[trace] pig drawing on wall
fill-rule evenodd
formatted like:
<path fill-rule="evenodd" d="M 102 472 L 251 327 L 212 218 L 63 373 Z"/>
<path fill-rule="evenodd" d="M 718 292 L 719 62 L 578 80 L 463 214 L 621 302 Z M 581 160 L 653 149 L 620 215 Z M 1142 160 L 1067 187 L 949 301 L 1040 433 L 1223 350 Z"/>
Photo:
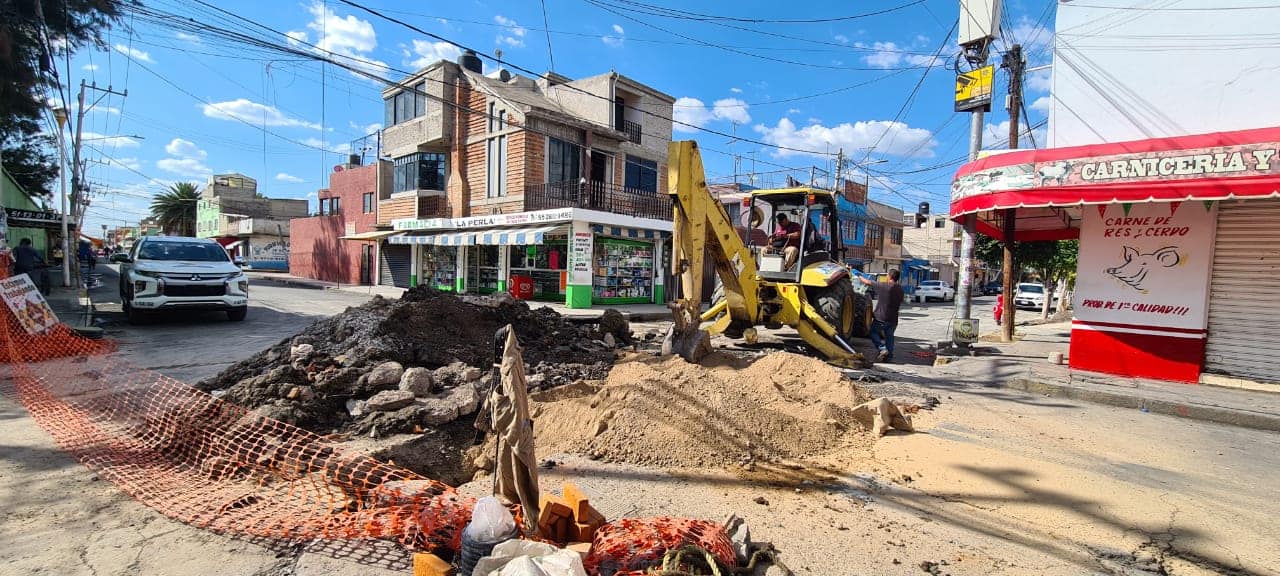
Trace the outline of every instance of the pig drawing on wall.
<path fill-rule="evenodd" d="M 1141 254 L 1136 248 L 1129 246 L 1123 246 L 1123 253 L 1124 263 L 1118 267 L 1107 268 L 1105 272 L 1131 287 L 1144 293 L 1148 292 L 1144 285 L 1150 273 L 1154 269 L 1174 267 L 1181 263 L 1182 259 L 1178 252 L 1176 247 L 1164 247 L 1148 254 Z"/>

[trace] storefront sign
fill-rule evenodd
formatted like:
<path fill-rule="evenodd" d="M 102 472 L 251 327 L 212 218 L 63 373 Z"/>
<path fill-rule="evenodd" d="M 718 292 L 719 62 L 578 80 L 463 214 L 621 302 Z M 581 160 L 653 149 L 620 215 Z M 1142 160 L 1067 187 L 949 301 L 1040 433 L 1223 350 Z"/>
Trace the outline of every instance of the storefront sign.
<path fill-rule="evenodd" d="M 1162 151 L 1136 154 L 1117 154 L 1000 166 L 967 174 L 956 179 L 952 187 L 952 201 L 997 191 L 1116 184 L 1155 183 L 1194 179 L 1229 178 L 1280 174 L 1280 142 L 1262 143 Z"/>
<path fill-rule="evenodd" d="M 955 104 L 954 111 L 959 112 L 980 109 L 990 111 L 994 73 L 994 65 L 988 65 L 975 70 L 957 75 L 955 89 Z"/>
<path fill-rule="evenodd" d="M 8 225 L 14 227 L 38 228 L 51 229 L 59 228 L 61 223 L 61 215 L 55 212 L 9 208 L 4 209 L 9 222 Z"/>
<path fill-rule="evenodd" d="M 574 216 L 572 208 L 557 209 L 528 212 L 459 218 L 409 219 L 393 221 L 393 230 L 454 229 L 485 228 L 489 227 L 510 226 L 568 221 L 572 220 Z"/>
<path fill-rule="evenodd" d="M 570 284 L 583 285 L 590 285 L 592 281 L 592 265 L 593 235 L 590 230 L 575 230 L 572 237 L 569 258 Z"/>
<path fill-rule="evenodd" d="M 1097 323 L 1105 327 L 1141 327 L 1202 330 L 1206 327 L 1206 309 L 1216 210 L 1216 204 L 1200 202 L 1114 204 L 1086 207 L 1081 230 L 1075 310 L 1076 321 L 1084 324 Z"/>
<path fill-rule="evenodd" d="M 30 334 L 38 334 L 46 331 L 58 323 L 58 319 L 27 274 L 21 274 L 0 281 L 0 296 L 26 332 Z"/>

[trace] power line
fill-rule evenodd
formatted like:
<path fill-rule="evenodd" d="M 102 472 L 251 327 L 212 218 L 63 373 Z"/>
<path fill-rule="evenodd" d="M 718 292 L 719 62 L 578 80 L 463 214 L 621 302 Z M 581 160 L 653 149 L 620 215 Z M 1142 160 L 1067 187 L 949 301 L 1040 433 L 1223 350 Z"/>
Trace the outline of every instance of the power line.
<path fill-rule="evenodd" d="M 387 21 L 391 22 L 440 41 L 447 42 L 462 49 L 472 51 L 481 54 L 473 49 L 435 34 L 403 21 L 386 15 L 350 0 L 338 0 L 342 3 Z M 735 138 L 733 135 L 717 130 L 700 127 L 693 124 L 666 117 L 639 107 L 628 105 L 623 105 L 643 114 L 697 130 L 703 132 L 727 138 Z M 788 147 L 761 141 L 743 138 L 737 138 L 742 141 L 771 148 L 790 151 L 817 156 L 833 156 L 829 153 Z M 482 55 L 485 57 L 535 77 L 541 77 L 542 75 L 527 68 L 496 57 Z M 594 98 L 601 99 L 609 102 L 613 102 L 609 97 L 598 95 L 569 84 L 562 84 L 561 86 Z M 195 0 L 203 4 L 203 0 Z"/>
<path fill-rule="evenodd" d="M 865 164 L 871 153 L 897 124 L 903 115 L 910 106 L 940 56 L 952 36 L 958 28 L 959 20 L 957 20 L 944 38 L 929 65 L 922 74 L 920 78 L 892 120 L 863 157 L 859 163 Z"/>
<path fill-rule="evenodd" d="M 545 0 L 540 0 L 542 13 L 544 21 L 545 32 L 550 68 L 553 72 L 555 69 L 554 54 L 552 48 L 552 44 L 551 37 L 548 14 Z"/>
<path fill-rule="evenodd" d="M 663 7 L 631 0 L 620 0 L 623 2 L 643 9 L 634 11 L 671 18 L 704 21 L 728 21 L 748 23 L 797 24 L 826 23 L 855 20 L 895 12 L 919 4 L 923 4 L 924 0 L 917 0 L 889 8 L 861 14 L 823 18 L 801 19 L 779 19 L 749 18 L 704 14 Z"/>

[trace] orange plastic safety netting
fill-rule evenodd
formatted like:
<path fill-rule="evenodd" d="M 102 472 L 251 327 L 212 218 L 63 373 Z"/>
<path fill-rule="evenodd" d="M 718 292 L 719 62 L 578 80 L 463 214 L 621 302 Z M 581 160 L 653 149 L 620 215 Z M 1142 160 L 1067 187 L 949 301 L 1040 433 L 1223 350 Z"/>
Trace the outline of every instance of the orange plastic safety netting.
<path fill-rule="evenodd" d="M 61 323 L 43 333 L 29 334 L 8 309 L 0 305 L 4 321 L 0 333 L 0 360 L 9 364 L 17 399 L 64 450 L 144 504 L 179 521 L 222 533 L 286 540 L 340 539 L 390 539 L 419 551 L 442 547 L 457 550 L 474 502 L 447 485 L 362 455 L 347 454 L 319 435 L 256 414 L 160 374 L 135 366 L 109 353 L 116 347 L 109 341 L 84 339 Z"/>
<path fill-rule="evenodd" d="M 17 399 L 62 448 L 98 474 L 144 504 L 173 519 L 216 532 L 245 537 L 290 541 L 391 539 L 413 550 L 458 550 L 475 501 L 447 485 L 369 457 L 347 453 L 317 434 L 262 416 L 150 370 L 132 364 L 111 353 L 117 348 L 111 341 L 85 339 L 61 323 L 39 334 L 30 334 L 7 307 L 0 305 L 0 364 L 7 364 Z M 667 550 L 690 544 L 703 548 L 731 567 L 734 557 L 726 532 L 712 522 L 670 518 L 616 520 L 600 529 L 585 565 L 591 574 L 629 574 L 657 564 Z"/>

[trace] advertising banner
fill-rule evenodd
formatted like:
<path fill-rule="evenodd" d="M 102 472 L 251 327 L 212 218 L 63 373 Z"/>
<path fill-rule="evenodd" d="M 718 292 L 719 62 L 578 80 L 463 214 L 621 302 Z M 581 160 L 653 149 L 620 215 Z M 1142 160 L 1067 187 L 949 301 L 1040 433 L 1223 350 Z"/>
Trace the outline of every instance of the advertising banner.
<path fill-rule="evenodd" d="M 1207 320 L 1207 301 L 1217 207 L 1216 202 L 1185 202 L 1118 204 L 1085 207 L 1081 229 L 1077 287 L 1074 303 L 1076 322 L 1116 328 L 1140 329 L 1144 327 L 1199 333 L 1205 329 Z"/>
<path fill-rule="evenodd" d="M 0 280 L 0 296 L 26 332 L 33 335 L 43 333 L 58 323 L 58 319 L 27 274 L 21 274 Z"/>

